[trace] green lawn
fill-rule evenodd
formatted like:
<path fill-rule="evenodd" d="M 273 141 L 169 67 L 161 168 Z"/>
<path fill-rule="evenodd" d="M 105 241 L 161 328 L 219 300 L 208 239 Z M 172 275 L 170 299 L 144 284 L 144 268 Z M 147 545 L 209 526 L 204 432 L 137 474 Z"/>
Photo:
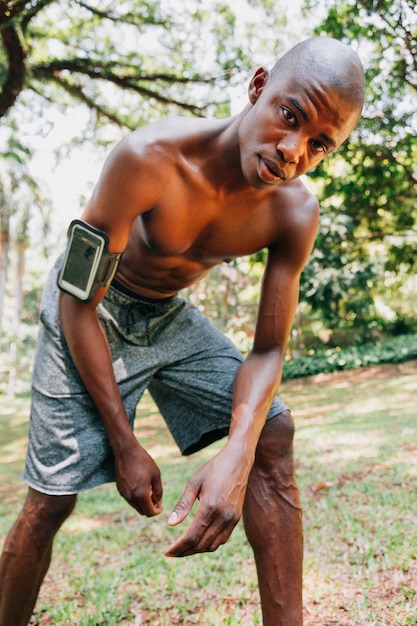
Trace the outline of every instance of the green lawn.
<path fill-rule="evenodd" d="M 374 625 L 404 626 L 417 623 L 417 361 L 394 367 L 381 367 L 288 382 L 282 386 L 281 396 L 292 406 L 297 425 L 296 452 L 298 476 L 304 508 L 305 546 L 305 625 Z M 140 624 L 172 626 L 177 624 L 222 625 L 255 625 L 261 623 L 253 561 L 240 524 L 229 542 L 215 553 L 182 559 L 166 559 L 162 552 L 180 530 L 168 528 L 166 520 L 188 477 L 219 445 L 190 458 L 181 459 L 153 404 L 145 397 L 140 410 L 137 434 L 161 467 L 165 487 L 164 514 L 151 520 L 137 517 L 110 484 L 80 496 L 77 508 L 58 536 L 53 562 L 43 587 L 32 623 L 65 626 Z M 20 506 L 26 488 L 18 481 L 24 457 L 29 399 L 1 399 L 0 413 L 1 428 L 0 457 L 0 541 L 4 537 Z"/>

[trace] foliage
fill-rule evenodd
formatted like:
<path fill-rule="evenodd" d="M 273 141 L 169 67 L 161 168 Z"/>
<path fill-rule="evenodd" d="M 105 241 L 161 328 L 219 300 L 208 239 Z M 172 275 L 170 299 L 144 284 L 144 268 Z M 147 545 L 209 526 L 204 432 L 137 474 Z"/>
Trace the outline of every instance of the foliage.
<path fill-rule="evenodd" d="M 367 79 L 367 101 L 362 121 L 357 130 L 340 150 L 336 160 L 325 161 L 310 175 L 316 184 L 323 211 L 317 246 L 302 281 L 302 300 L 307 301 L 314 311 L 319 311 L 330 327 L 347 327 L 367 322 L 374 315 L 375 298 L 380 282 L 394 276 L 400 282 L 406 272 L 415 272 L 417 265 L 417 206 L 416 202 L 417 176 L 416 94 L 417 90 L 417 17 L 414 0 L 346 0 L 342 2 L 326 0 L 318 4 L 327 8 L 327 16 L 316 31 L 345 41 L 357 49 L 364 63 Z M 311 8 L 317 7 L 317 2 L 310 0 L 306 3 Z M 383 246 L 383 254 L 375 254 Z"/>
<path fill-rule="evenodd" d="M 98 142 L 110 140 L 105 131 L 112 124 L 132 128 L 166 114 L 180 112 L 190 115 L 229 114 L 230 94 L 242 80 L 258 51 L 263 57 L 275 54 L 289 34 L 285 32 L 285 10 L 270 0 L 243 0 L 238 5 L 230 1 L 210 0 L 200 2 L 123 0 L 116 5 L 96 0 L 9 0 L 0 4 L 0 112 L 5 111 L 3 131 L 16 148 L 3 150 L 8 163 L 20 168 L 28 162 L 23 152 L 28 150 L 16 119 L 32 119 L 36 133 L 42 125 L 46 134 L 53 122 L 48 118 L 49 107 L 58 107 L 69 116 L 79 107 L 90 112 L 90 133 L 73 139 L 81 142 L 88 136 Z M 322 203 L 322 216 L 316 248 L 302 276 L 301 301 L 305 320 L 328 330 L 345 329 L 362 338 L 377 335 L 375 320 L 382 320 L 378 304 L 382 303 L 401 324 L 413 308 L 413 299 L 403 297 L 407 274 L 417 265 L 415 223 L 417 210 L 415 200 L 417 150 L 415 130 L 416 55 L 415 8 L 412 0 L 385 0 L 381 2 L 308 0 L 308 20 L 325 7 L 327 15 L 317 32 L 335 36 L 358 48 L 367 70 L 368 96 L 363 123 L 341 150 L 310 175 Z M 211 281 L 215 273 L 191 296 L 245 352 L 249 347 L 254 325 L 258 296 L 257 285 L 265 258 L 264 250 L 248 261 L 220 269 L 220 293 Z M 6 180 L 2 186 L 3 200 L 0 210 L 18 209 Z M 46 224 L 48 208 L 38 189 L 35 203 L 28 189 L 26 206 L 39 205 Z M 34 310 L 23 309 L 23 318 L 34 317 Z M 38 294 L 32 292 L 31 307 Z"/>
<path fill-rule="evenodd" d="M 174 105 L 185 111 L 200 115 L 204 110 L 203 104 L 187 99 L 189 85 L 213 85 L 215 77 L 208 72 L 199 72 L 191 61 L 204 17 L 204 12 L 196 13 L 192 21 L 194 33 L 189 46 L 180 45 L 179 38 L 168 34 L 178 32 L 178 18 L 163 10 L 160 3 L 140 0 L 123 0 L 114 7 L 113 3 L 77 0 L 63 3 L 57 0 L 8 0 L 2 8 L 0 15 L 3 50 L 0 58 L 1 64 L 2 92 L 0 99 L 0 117 L 10 110 L 21 93 L 28 90 L 46 101 L 54 101 L 64 107 L 75 100 L 94 110 L 96 114 L 118 124 L 136 126 L 143 117 L 144 110 L 166 111 L 166 105 Z M 121 104 L 120 94 L 124 92 L 135 93 L 135 107 L 130 111 L 126 103 Z M 225 60 L 223 68 L 218 68 L 218 88 L 228 79 L 227 66 L 230 59 Z M 231 17 L 223 14 L 224 22 Z M 233 59 L 237 65 L 240 59 Z"/>
<path fill-rule="evenodd" d="M 371 317 L 375 314 L 372 293 L 370 288 L 376 275 L 376 270 L 370 258 L 365 246 L 360 246 L 355 238 L 355 228 L 352 218 L 344 212 L 332 214 L 332 209 L 328 209 L 325 202 L 322 202 L 322 212 L 319 231 L 312 256 L 302 275 L 301 284 L 302 294 L 301 299 L 307 302 L 312 309 L 320 311 L 320 318 L 325 328 L 331 329 L 341 327 L 359 329 L 361 325 L 366 325 Z"/>
<path fill-rule="evenodd" d="M 66 110 L 74 104 L 81 104 L 92 112 L 95 123 L 106 121 L 134 129 L 171 111 L 200 116 L 228 111 L 229 103 L 228 85 L 239 84 L 242 70 L 250 67 L 251 44 L 241 45 L 242 35 L 241 17 L 230 3 L 219 0 L 191 3 L 181 0 L 176 4 L 151 0 L 121 0 L 116 5 L 111 1 L 85 0 L 8 0 L 0 5 L 0 118 L 19 103 L 35 111 L 47 103 L 52 103 Z M 268 22 L 268 3 L 263 0 L 258 8 Z M 284 19 L 274 15 L 269 21 L 275 25 L 283 23 Z M 268 36 L 258 31 L 257 35 L 260 46 Z M 243 31 L 250 36 L 251 30 L 248 24 Z M 271 45 L 277 47 L 276 37 Z"/>
<path fill-rule="evenodd" d="M 22 300 L 21 285 L 23 277 L 25 253 L 29 245 L 33 228 L 37 228 L 39 238 L 46 244 L 46 237 L 48 233 L 50 205 L 43 196 L 41 188 L 29 172 L 28 163 L 31 157 L 31 150 L 18 139 L 16 129 L 12 125 L 3 155 L 5 159 L 6 166 L 0 177 L 0 336 L 2 331 L 4 303 L 5 299 L 10 260 L 10 252 L 13 248 L 17 255 L 16 274 L 13 278 L 15 292 L 19 292 L 18 300 Z"/>
<path fill-rule="evenodd" d="M 395 336 L 372 342 L 340 348 L 325 349 L 314 351 L 310 354 L 301 355 L 286 361 L 284 365 L 283 380 L 287 380 L 307 376 L 344 370 L 348 370 L 386 363 L 398 363 L 417 358 L 417 334 L 409 334 L 407 335 Z"/>

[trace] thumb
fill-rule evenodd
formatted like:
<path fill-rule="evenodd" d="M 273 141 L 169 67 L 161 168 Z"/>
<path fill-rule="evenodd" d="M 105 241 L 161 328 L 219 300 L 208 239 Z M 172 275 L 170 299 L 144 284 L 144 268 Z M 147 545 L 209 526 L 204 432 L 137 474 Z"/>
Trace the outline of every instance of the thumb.
<path fill-rule="evenodd" d="M 190 512 L 194 503 L 198 497 L 199 491 L 196 486 L 189 482 L 186 487 L 176 505 L 168 520 L 168 524 L 171 526 L 174 526 L 182 522 L 187 516 Z"/>
<path fill-rule="evenodd" d="M 158 475 L 152 482 L 152 491 L 151 498 L 152 496 L 152 501 L 156 509 L 162 509 L 162 501 L 163 491 L 161 479 Z"/>

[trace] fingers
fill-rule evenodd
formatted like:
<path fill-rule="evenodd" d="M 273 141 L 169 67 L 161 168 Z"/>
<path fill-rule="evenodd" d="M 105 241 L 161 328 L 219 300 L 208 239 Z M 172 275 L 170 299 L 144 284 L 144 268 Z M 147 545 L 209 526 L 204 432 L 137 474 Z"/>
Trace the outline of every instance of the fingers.
<path fill-rule="evenodd" d="M 167 523 L 171 526 L 174 526 L 182 522 L 187 516 L 191 510 L 195 501 L 199 497 L 200 484 L 191 479 L 188 482 L 186 487 L 169 518 Z"/>
<path fill-rule="evenodd" d="M 210 552 L 214 551 L 228 540 L 234 528 L 240 519 L 233 514 L 221 513 L 213 514 L 207 517 L 205 513 L 201 510 L 197 514 L 187 531 L 166 550 L 165 555 L 169 557 L 182 557 L 204 552 Z M 199 509 L 203 508 L 201 503 Z M 206 520 L 210 517 L 210 521 Z"/>
<path fill-rule="evenodd" d="M 206 552 L 212 552 L 218 549 L 219 546 L 227 542 L 233 529 L 231 528 L 226 531 L 222 531 L 215 536 L 211 534 L 206 534 L 201 537 L 197 534 L 187 532 L 175 542 L 169 546 L 165 553 L 166 557 L 183 557 Z"/>
<path fill-rule="evenodd" d="M 152 492 L 151 494 L 153 503 L 158 510 L 162 510 L 162 504 L 163 488 L 161 479 L 159 474 L 157 477 L 153 479 L 152 484 Z"/>
<path fill-rule="evenodd" d="M 149 517 L 157 515 L 162 512 L 162 499 L 163 491 L 161 475 L 158 467 L 147 453 L 142 454 L 139 460 L 136 456 L 129 462 L 120 462 L 116 465 L 117 481 L 117 488 L 122 496 L 138 513 Z M 138 472 L 136 468 L 140 464 L 140 471 Z"/>
<path fill-rule="evenodd" d="M 160 514 L 163 510 L 162 506 L 161 501 L 157 502 L 158 503 L 153 502 L 153 498 L 151 492 L 147 494 L 140 494 L 136 493 L 132 494 L 128 497 L 124 496 L 126 500 L 129 504 L 133 508 L 140 514 L 145 516 L 150 517 Z"/>
<path fill-rule="evenodd" d="M 120 493 L 129 504 L 133 508 L 140 514 L 149 517 L 157 515 L 162 512 L 162 493 L 163 495 L 162 483 L 159 477 L 155 477 L 148 488 L 139 486 L 136 487 L 127 491 L 123 491 L 119 488 Z"/>

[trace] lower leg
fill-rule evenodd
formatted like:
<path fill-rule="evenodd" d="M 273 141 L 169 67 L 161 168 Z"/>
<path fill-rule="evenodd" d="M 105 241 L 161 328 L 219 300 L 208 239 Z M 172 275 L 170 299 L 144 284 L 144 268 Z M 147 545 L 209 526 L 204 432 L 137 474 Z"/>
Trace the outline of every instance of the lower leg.
<path fill-rule="evenodd" d="M 292 445 L 294 429 L 291 414 L 287 411 L 268 421 L 263 430 L 257 450 L 255 464 L 250 476 L 243 514 L 244 524 L 248 539 L 253 549 L 257 568 L 264 626 L 302 626 L 302 570 L 303 548 L 302 520 L 298 489 L 295 482 L 292 451 Z"/>
<path fill-rule="evenodd" d="M 26 626 L 30 619 L 38 594 L 41 585 L 50 563 L 54 536 L 63 522 L 73 510 L 77 496 L 47 496 L 29 488 L 28 495 L 22 511 L 11 529 L 5 542 L 0 560 L 0 626 Z"/>

